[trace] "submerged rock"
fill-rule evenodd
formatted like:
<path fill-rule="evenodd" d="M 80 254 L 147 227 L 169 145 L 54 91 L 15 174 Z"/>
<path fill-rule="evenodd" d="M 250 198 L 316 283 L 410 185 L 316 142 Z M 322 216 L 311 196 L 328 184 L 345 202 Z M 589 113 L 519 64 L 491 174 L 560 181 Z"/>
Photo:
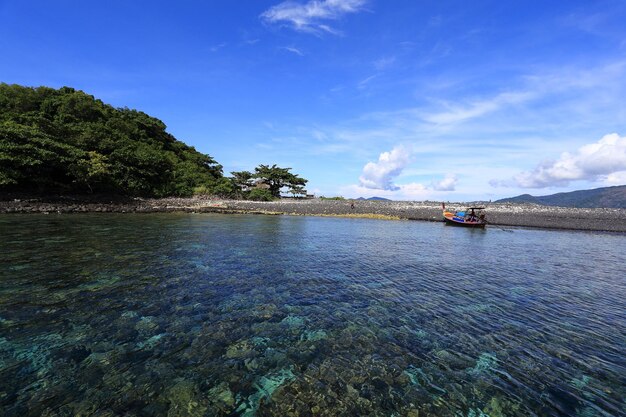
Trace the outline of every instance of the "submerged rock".
<path fill-rule="evenodd" d="M 223 382 L 208 391 L 207 396 L 211 404 L 216 408 L 222 412 L 227 413 L 232 410 L 235 403 L 235 397 L 233 393 L 230 389 L 228 383 Z"/>
<path fill-rule="evenodd" d="M 226 358 L 232 359 L 245 358 L 250 356 L 254 354 L 254 344 L 247 340 L 241 340 L 232 345 L 228 347 L 225 354 Z"/>
<path fill-rule="evenodd" d="M 243 417 L 254 417 L 260 405 L 265 401 L 269 401 L 274 393 L 282 384 L 295 378 L 291 368 L 288 368 L 273 372 L 261 377 L 254 385 L 256 392 L 248 397 L 236 410 Z"/>
<path fill-rule="evenodd" d="M 474 367 L 467 370 L 467 372 L 472 375 L 479 375 L 484 373 L 496 367 L 497 363 L 497 359 L 495 355 L 488 353 L 482 353 L 479 357 Z"/>
<path fill-rule="evenodd" d="M 137 347 L 140 349 L 149 349 L 147 350 L 153 349 L 166 334 L 165 333 L 161 333 L 153 336 L 141 342 L 137 343 Z"/>
<path fill-rule="evenodd" d="M 298 329 L 304 326 L 305 322 L 303 318 L 298 316 L 288 315 L 290 316 L 285 317 L 281 322 L 281 324 L 288 327 L 289 328 L 294 329 Z"/>
<path fill-rule="evenodd" d="M 197 387 L 192 381 L 184 380 L 178 380 L 175 384 L 167 389 L 165 393 L 165 398 L 170 404 L 167 415 L 169 417 L 188 417 L 203 416 L 208 408 L 199 401 Z"/>
<path fill-rule="evenodd" d="M 268 320 L 274 317 L 279 311 L 276 305 L 272 303 L 268 304 L 259 305 L 252 310 L 252 316 L 264 320 Z"/>
<path fill-rule="evenodd" d="M 301 341 L 309 341 L 313 342 L 323 340 L 327 338 L 328 337 L 327 333 L 323 330 L 316 330 L 312 331 L 304 331 L 300 338 Z"/>
<path fill-rule="evenodd" d="M 136 323 L 135 328 L 141 335 L 145 336 L 153 334 L 158 327 L 158 323 L 156 322 L 156 318 L 153 316 L 144 316 Z"/>

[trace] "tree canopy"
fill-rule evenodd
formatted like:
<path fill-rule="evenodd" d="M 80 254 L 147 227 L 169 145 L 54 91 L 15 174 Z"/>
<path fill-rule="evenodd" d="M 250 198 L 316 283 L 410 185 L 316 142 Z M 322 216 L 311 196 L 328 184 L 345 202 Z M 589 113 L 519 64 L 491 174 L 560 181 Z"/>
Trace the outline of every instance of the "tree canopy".
<path fill-rule="evenodd" d="M 210 194 L 214 188 L 229 190 L 228 180 L 223 178 L 222 167 L 210 156 L 199 152 L 169 134 L 163 122 L 142 112 L 125 108 L 115 108 L 83 92 L 67 87 L 56 89 L 44 87 L 33 88 L 1 83 L 0 88 L 0 190 L 51 192 L 114 192 L 119 194 L 145 196 L 191 195 L 195 188 L 202 187 Z"/>
<path fill-rule="evenodd" d="M 255 170 L 253 177 L 258 179 L 263 183 L 267 185 L 272 196 L 276 198 L 280 197 L 280 192 L 283 187 L 288 187 L 291 192 L 295 195 L 304 193 L 305 191 L 303 187 L 309 181 L 289 172 L 292 168 L 280 168 L 275 164 L 271 166 L 260 164 Z"/>
<path fill-rule="evenodd" d="M 223 197 L 265 199 L 278 198 L 282 189 L 287 187 L 294 196 L 306 193 L 303 187 L 308 181 L 290 172 L 291 168 L 282 168 L 275 165 L 259 165 L 253 173 L 248 171 L 232 172 L 232 177 L 224 177 L 222 167 L 210 156 L 199 152 L 169 134 L 163 122 L 140 111 L 123 108 L 115 108 L 81 91 L 68 87 L 57 89 L 45 87 L 34 88 L 0 83 L 0 191 L 59 193 L 67 192 L 78 193 L 104 192 L 133 196 L 189 196 L 195 193 L 214 195 Z"/>

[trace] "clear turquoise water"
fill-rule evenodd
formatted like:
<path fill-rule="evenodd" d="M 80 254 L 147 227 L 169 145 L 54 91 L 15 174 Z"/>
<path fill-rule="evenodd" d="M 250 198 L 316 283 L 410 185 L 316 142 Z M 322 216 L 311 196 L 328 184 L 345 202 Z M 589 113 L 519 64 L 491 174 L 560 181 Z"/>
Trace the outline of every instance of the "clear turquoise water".
<path fill-rule="evenodd" d="M 626 407 L 626 235 L 534 230 L 466 230 L 435 223 L 304 217 L 191 214 L 109 215 L 0 215 L 0 416 L 71 416 L 75 415 L 336 416 L 597 416 L 624 415 Z"/>

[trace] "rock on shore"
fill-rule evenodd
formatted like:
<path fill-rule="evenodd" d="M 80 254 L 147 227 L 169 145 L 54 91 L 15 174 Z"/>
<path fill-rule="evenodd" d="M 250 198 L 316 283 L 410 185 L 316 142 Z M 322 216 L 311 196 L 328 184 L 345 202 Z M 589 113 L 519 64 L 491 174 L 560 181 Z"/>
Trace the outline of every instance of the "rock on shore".
<path fill-rule="evenodd" d="M 261 202 L 199 198 L 129 199 L 100 199 L 96 201 L 77 197 L 57 197 L 55 198 L 17 198 L 0 201 L 0 213 L 66 213 L 89 212 L 143 213 L 158 212 L 205 212 L 275 214 L 333 216 L 386 218 L 433 221 L 442 221 L 440 202 L 329 200 L 304 200 L 288 199 L 272 202 Z M 486 210 L 487 220 L 495 226 L 535 227 L 544 228 L 626 232 L 626 209 L 582 209 L 544 206 L 532 204 L 489 203 Z M 447 203 L 447 207 L 454 209 L 463 209 L 467 203 Z"/>

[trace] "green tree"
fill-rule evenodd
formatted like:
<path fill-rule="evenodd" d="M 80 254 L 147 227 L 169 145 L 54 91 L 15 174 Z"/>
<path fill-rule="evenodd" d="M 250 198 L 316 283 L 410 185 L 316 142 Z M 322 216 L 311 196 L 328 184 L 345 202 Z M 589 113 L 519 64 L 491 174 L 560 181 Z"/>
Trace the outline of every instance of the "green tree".
<path fill-rule="evenodd" d="M 255 168 L 255 174 L 252 176 L 261 180 L 261 181 L 269 186 L 269 190 L 272 196 L 276 198 L 280 198 L 280 192 L 283 187 L 287 187 L 291 188 L 299 186 L 302 187 L 309 181 L 289 172 L 292 168 L 280 168 L 275 164 L 271 166 L 265 165 L 260 165 Z"/>
<path fill-rule="evenodd" d="M 296 186 L 291 186 L 289 192 L 293 195 L 294 199 L 295 197 L 299 197 L 306 196 L 306 190 L 303 186 L 295 185 Z"/>
<path fill-rule="evenodd" d="M 61 191 L 82 192 L 111 192 L 130 195 L 161 196 L 171 195 L 190 196 L 198 186 L 210 190 L 221 184 L 221 192 L 225 192 L 222 167 L 210 156 L 199 152 L 169 134 L 163 122 L 140 111 L 110 106 L 81 91 L 66 87 L 57 90 L 45 87 L 32 88 L 0 83 L 0 191 L 9 190 L 55 192 Z"/>
<path fill-rule="evenodd" d="M 247 198 L 250 200 L 257 201 L 271 201 L 275 198 L 274 197 L 268 189 L 262 189 L 256 188 L 252 190 L 249 193 Z"/>
<path fill-rule="evenodd" d="M 18 186 L 28 190 L 35 189 L 40 191 L 50 188 L 60 188 L 72 182 L 72 177 L 68 169 L 72 165 L 80 151 L 72 146 L 56 141 L 48 135 L 31 126 L 26 126 L 10 121 L 0 122 L 0 186 Z"/>
<path fill-rule="evenodd" d="M 210 194 L 215 195 L 221 197 L 230 197 L 234 195 L 235 191 L 233 184 L 228 178 L 220 178 L 216 183 L 210 190 Z"/>
<path fill-rule="evenodd" d="M 248 171 L 232 171 L 231 174 L 233 179 L 233 183 L 243 191 L 248 191 L 253 185 L 253 174 Z"/>
<path fill-rule="evenodd" d="M 171 191 L 170 183 L 173 166 L 171 161 L 164 153 L 145 143 L 139 142 L 129 142 L 111 153 L 111 157 L 113 161 L 111 169 L 118 187 L 123 190 L 124 194 L 133 195 L 155 196 L 160 197 L 169 194 L 167 191 Z"/>
<path fill-rule="evenodd" d="M 86 185 L 90 193 L 93 192 L 93 186 L 98 183 L 105 182 L 110 174 L 110 168 L 106 157 L 94 151 L 88 151 L 85 156 L 85 158 L 79 159 L 72 170 L 77 182 Z"/>

